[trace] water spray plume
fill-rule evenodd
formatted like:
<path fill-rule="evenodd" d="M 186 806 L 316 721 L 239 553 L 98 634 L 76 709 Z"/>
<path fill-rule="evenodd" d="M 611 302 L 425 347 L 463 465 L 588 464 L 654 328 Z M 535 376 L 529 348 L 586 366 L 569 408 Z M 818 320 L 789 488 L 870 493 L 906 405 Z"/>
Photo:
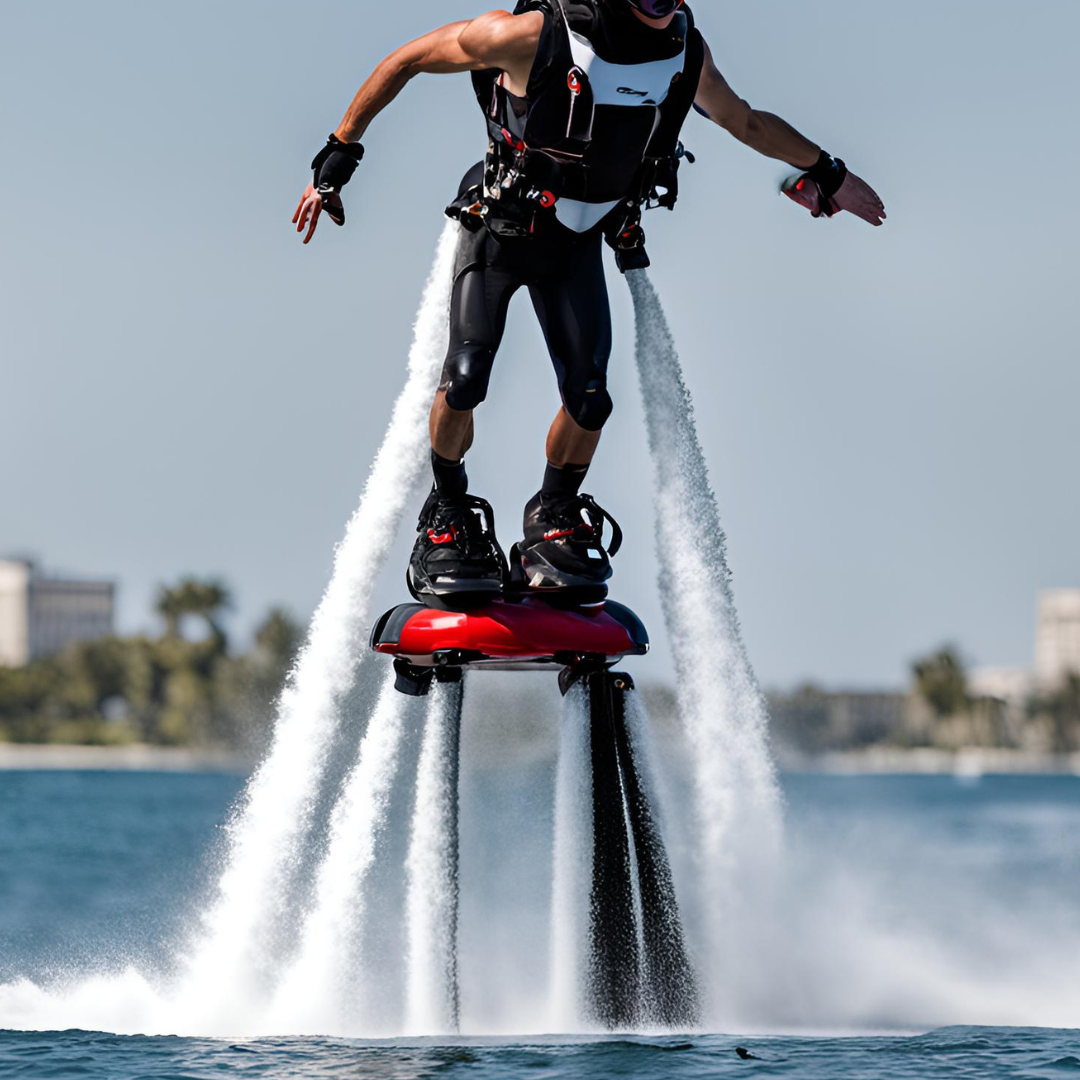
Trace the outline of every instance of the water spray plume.
<path fill-rule="evenodd" d="M 459 763 L 462 686 L 461 682 L 436 686 L 430 697 L 418 770 L 415 805 L 407 866 L 407 974 L 406 1033 L 413 1035 L 454 1034 L 459 1028 L 457 933 L 459 888 L 458 871 Z"/>
<path fill-rule="evenodd" d="M 251 780 L 241 805 L 230 824 L 227 866 L 220 880 L 218 899 L 206 915 L 203 936 L 196 943 L 182 993 L 194 1011 L 207 1011 L 216 1024 L 234 1008 L 248 1009 L 266 994 L 279 955 L 275 936 L 289 892 L 287 879 L 300 860 L 339 716 L 338 703 L 353 686 L 365 649 L 372 594 L 422 472 L 427 435 L 427 413 L 445 354 L 447 333 L 446 321 L 458 227 L 449 224 L 443 233 L 416 322 L 407 382 L 395 405 L 391 421 L 356 510 L 336 551 L 333 575 L 314 616 L 307 640 L 281 697 L 271 751 Z"/>
<path fill-rule="evenodd" d="M 386 826 L 391 793 L 399 774 L 406 721 L 415 702 L 395 692 L 393 672 L 389 670 L 360 748 L 356 764 L 343 785 L 341 797 L 334 808 L 325 858 L 318 869 L 314 902 L 306 918 L 298 957 L 280 983 L 272 1010 L 271 1028 L 348 1035 L 362 1030 L 367 972 L 362 956 L 364 923 L 370 879 Z"/>
<path fill-rule="evenodd" d="M 711 973 L 723 971 L 725 946 L 737 924 L 735 905 L 747 897 L 756 870 L 768 874 L 775 865 L 782 826 L 782 800 L 767 737 L 767 709 L 744 648 L 732 590 L 725 537 L 695 424 L 692 401 L 662 303 L 644 270 L 626 275 L 635 308 L 636 356 L 654 472 L 655 522 L 661 595 L 670 645 L 676 664 L 679 711 L 692 749 L 696 802 L 698 911 L 708 913 L 703 928 L 708 956 L 704 967 Z"/>
<path fill-rule="evenodd" d="M 588 928 L 589 896 L 592 867 L 591 839 L 593 830 L 588 705 L 583 686 L 577 684 L 564 699 L 556 777 L 551 932 L 551 964 L 550 1031 L 581 1031 L 585 1025 L 582 975 L 588 954 Z"/>

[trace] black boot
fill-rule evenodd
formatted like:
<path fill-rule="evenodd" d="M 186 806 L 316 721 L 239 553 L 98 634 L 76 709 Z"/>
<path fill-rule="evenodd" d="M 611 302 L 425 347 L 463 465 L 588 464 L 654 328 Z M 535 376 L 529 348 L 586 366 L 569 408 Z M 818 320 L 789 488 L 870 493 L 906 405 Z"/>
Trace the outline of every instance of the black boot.
<path fill-rule="evenodd" d="M 524 541 L 515 548 L 514 577 L 529 589 L 563 596 L 568 600 L 580 603 L 601 602 L 607 595 L 606 583 L 612 575 L 610 559 L 621 548 L 622 532 L 617 522 L 588 495 L 564 495 L 539 492 L 526 506 L 524 518 Z M 609 522 L 613 531 L 610 546 L 605 548 L 604 523 Z"/>
<path fill-rule="evenodd" d="M 440 607 L 480 601 L 501 593 L 507 574 L 505 555 L 496 541 L 492 508 L 488 502 L 473 495 L 442 495 L 433 489 L 420 514 L 417 537 L 407 574 L 409 591 L 420 603 L 441 602 Z"/>

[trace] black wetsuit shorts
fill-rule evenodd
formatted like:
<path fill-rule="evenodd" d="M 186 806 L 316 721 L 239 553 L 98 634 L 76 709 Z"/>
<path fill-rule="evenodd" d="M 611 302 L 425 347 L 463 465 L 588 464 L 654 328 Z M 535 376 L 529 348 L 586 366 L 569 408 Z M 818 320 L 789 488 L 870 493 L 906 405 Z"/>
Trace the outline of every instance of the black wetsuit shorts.
<path fill-rule="evenodd" d="M 485 227 L 474 233 L 463 231 L 458 252 L 450 315 L 450 342 L 441 385 L 451 409 L 472 410 L 485 399 L 494 361 L 504 333 L 510 299 L 520 287 L 527 286 L 547 344 L 566 411 L 583 428 L 594 431 L 602 428 L 613 408 L 607 388 L 607 369 L 612 343 L 611 317 L 602 257 L 602 231 L 598 228 L 579 235 L 560 226 L 539 237 L 496 239 Z"/>

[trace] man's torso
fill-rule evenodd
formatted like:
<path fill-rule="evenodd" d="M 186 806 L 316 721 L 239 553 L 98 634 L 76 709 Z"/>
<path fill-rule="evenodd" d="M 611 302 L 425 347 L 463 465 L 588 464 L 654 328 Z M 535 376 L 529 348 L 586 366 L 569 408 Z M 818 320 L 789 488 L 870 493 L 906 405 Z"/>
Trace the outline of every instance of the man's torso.
<path fill-rule="evenodd" d="M 593 0 L 540 0 L 545 22 L 525 97 L 499 89 L 507 101 L 506 120 L 510 133 L 533 149 L 547 152 L 562 164 L 570 180 L 554 206 L 554 217 L 564 227 L 580 234 L 596 226 L 631 191 L 674 86 L 684 77 L 696 78 L 698 72 L 687 72 L 689 15 L 682 15 L 664 30 L 649 27 L 611 5 Z M 567 83 L 577 80 L 583 89 L 576 95 Z"/>

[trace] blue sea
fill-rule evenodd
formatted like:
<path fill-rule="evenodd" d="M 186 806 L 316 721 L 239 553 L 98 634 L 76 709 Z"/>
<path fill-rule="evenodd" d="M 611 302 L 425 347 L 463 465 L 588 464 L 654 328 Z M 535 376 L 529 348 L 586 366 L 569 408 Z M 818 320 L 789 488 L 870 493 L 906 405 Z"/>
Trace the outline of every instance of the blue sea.
<path fill-rule="evenodd" d="M 775 991 L 755 1004 L 754 1023 L 720 1033 L 622 1037 L 464 1037 L 451 1039 L 372 1041 L 330 1038 L 204 1039 L 86 1031 L 64 1017 L 70 1000 L 73 1018 L 88 1013 L 102 973 L 135 968 L 147 979 L 169 977 L 176 952 L 211 886 L 222 823 L 243 782 L 232 776 L 33 772 L 0 774 L 0 1077 L 181 1080 L 231 1076 L 256 1078 L 611 1077 L 789 1076 L 802 1078 L 1079 1077 L 1080 979 L 1080 779 L 1065 777 L 785 777 L 789 853 L 803 916 L 776 914 L 775 948 L 760 957 Z"/>
<path fill-rule="evenodd" d="M 439 1080 L 465 1076 L 479 1080 L 525 1077 L 555 1080 L 603 1080 L 620 1077 L 646 1078 L 795 1077 L 805 1080 L 930 1080 L 941 1078 L 1060 1080 L 1080 1074 L 1080 1037 L 1076 1032 L 1024 1029 L 948 1028 L 913 1037 L 759 1038 L 751 1042 L 753 1059 L 741 1060 L 735 1050 L 740 1040 L 727 1037 L 527 1041 L 460 1039 L 440 1043 L 412 1042 L 390 1045 L 326 1039 L 267 1039 L 244 1043 L 190 1039 L 126 1037 L 80 1032 L 0 1035 L 0 1074 L 5 1077 L 50 1078 L 88 1077 L 115 1080 L 203 1080 L 224 1077 L 338 1080 Z"/>

